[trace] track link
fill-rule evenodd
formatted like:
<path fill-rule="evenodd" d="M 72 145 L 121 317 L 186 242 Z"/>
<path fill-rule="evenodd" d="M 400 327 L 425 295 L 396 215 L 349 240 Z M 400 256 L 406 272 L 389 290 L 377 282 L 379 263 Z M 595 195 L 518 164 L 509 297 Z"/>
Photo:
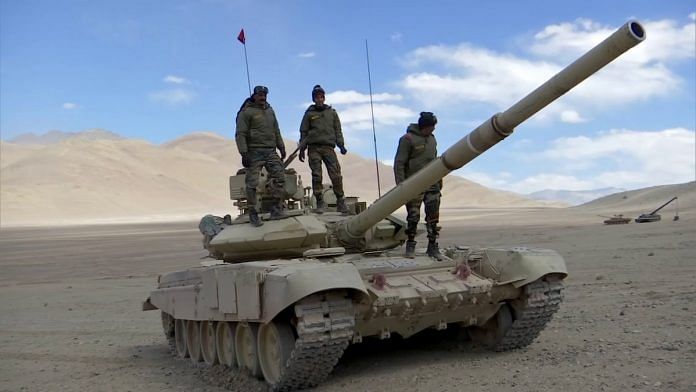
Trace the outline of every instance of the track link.
<path fill-rule="evenodd" d="M 344 293 L 333 293 L 329 292 L 310 296 L 295 305 L 295 315 L 297 319 L 296 331 L 298 335 L 291 356 L 285 365 L 280 380 L 271 387 L 273 391 L 286 391 L 314 387 L 327 378 L 352 339 L 355 319 L 351 300 L 346 298 Z"/>
<path fill-rule="evenodd" d="M 524 286 L 524 295 L 512 304 L 515 311 L 515 319 L 511 326 L 504 334 L 501 340 L 492 348 L 496 351 L 505 351 L 528 346 L 535 339 L 551 320 L 553 316 L 558 310 L 562 301 L 564 286 L 562 282 L 558 281 L 547 282 L 539 280 Z"/>

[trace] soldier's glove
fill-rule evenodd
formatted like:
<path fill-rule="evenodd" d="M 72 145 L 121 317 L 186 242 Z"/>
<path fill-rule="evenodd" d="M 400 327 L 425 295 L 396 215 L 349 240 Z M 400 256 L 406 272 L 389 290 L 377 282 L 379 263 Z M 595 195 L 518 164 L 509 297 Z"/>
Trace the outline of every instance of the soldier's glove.
<path fill-rule="evenodd" d="M 305 154 L 305 149 L 301 149 L 299 153 L 299 157 L 298 157 L 300 162 L 305 162 L 306 155 Z"/>
<path fill-rule="evenodd" d="M 282 161 L 283 160 L 286 158 L 286 151 L 284 147 L 283 148 L 279 148 L 280 153 L 280 157 Z"/>
<path fill-rule="evenodd" d="M 341 154 L 344 155 L 347 153 L 347 149 L 342 145 L 338 145 Z"/>
<path fill-rule="evenodd" d="M 249 158 L 248 153 L 243 153 L 241 154 L 242 160 L 242 166 L 246 168 L 249 168 L 251 165 L 250 159 Z"/>

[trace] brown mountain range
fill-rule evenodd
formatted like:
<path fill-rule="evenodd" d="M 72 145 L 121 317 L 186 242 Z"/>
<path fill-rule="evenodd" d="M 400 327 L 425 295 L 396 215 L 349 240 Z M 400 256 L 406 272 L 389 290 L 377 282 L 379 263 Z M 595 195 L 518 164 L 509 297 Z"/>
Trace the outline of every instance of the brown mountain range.
<path fill-rule="evenodd" d="M 129 221 L 193 220 L 207 213 L 221 214 L 234 212 L 228 189 L 228 176 L 242 165 L 233 140 L 213 133 L 203 132 L 193 133 L 161 145 L 157 145 L 141 140 L 114 137 L 108 132 L 97 130 L 61 136 L 44 142 L 39 137 L 28 141 L 0 142 L 0 222 L 1 226 L 72 224 Z M 447 176 L 443 192 L 443 206 L 460 208 L 529 207 L 546 207 L 559 205 L 531 200 L 510 192 L 492 190 L 458 176 Z M 377 199 L 377 185 L 374 161 L 350 153 L 340 157 L 346 192 L 369 202 Z M 382 194 L 394 186 L 392 167 L 380 163 Z M 312 185 L 307 164 L 296 161 L 292 165 L 300 174 L 305 186 Z M 285 141 L 289 152 L 297 146 L 294 142 Z"/>

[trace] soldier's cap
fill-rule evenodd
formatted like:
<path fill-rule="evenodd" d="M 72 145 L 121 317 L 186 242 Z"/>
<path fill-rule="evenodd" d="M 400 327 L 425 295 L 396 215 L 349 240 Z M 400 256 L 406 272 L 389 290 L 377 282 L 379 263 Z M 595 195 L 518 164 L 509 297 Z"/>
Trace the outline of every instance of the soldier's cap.
<path fill-rule="evenodd" d="M 322 93 L 320 94 L 325 94 L 325 90 L 319 85 L 318 84 L 314 86 L 312 90 L 312 100 L 314 100 L 317 94 Z"/>
<path fill-rule="evenodd" d="M 437 119 L 435 115 L 431 112 L 421 112 L 420 115 L 418 122 L 419 127 L 428 126 L 433 126 L 437 124 Z"/>
<path fill-rule="evenodd" d="M 254 87 L 253 92 L 255 94 L 263 94 L 267 95 L 269 91 L 267 87 L 259 85 L 258 85 Z"/>

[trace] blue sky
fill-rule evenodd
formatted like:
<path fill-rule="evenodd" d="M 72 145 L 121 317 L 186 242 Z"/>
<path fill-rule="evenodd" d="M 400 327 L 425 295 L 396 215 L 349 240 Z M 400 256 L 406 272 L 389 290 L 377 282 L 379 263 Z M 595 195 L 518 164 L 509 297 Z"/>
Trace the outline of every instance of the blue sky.
<path fill-rule="evenodd" d="M 53 130 L 73 132 L 100 127 L 128 137 L 162 143 L 195 131 L 211 131 L 233 138 L 235 112 L 248 93 L 243 46 L 235 39 L 241 28 L 245 28 L 251 83 L 267 85 L 285 139 L 298 140 L 300 121 L 314 84 L 321 84 L 327 90 L 327 101 L 340 112 L 349 151 L 372 159 L 373 153 L 365 48 L 368 39 L 379 159 L 389 163 L 393 158 L 397 140 L 420 111 L 434 111 L 440 119 L 436 133 L 441 152 L 494 113 L 507 108 L 633 17 L 646 27 L 648 40 L 519 127 L 513 135 L 458 171 L 460 175 L 490 187 L 526 193 L 549 188 L 579 190 L 616 186 L 631 189 L 696 179 L 696 59 L 695 8 L 692 1 L 476 1 L 361 1 L 339 2 L 293 1 L 80 1 L 0 0 L 0 133 L 3 141 L 28 132 L 40 134 Z"/>

